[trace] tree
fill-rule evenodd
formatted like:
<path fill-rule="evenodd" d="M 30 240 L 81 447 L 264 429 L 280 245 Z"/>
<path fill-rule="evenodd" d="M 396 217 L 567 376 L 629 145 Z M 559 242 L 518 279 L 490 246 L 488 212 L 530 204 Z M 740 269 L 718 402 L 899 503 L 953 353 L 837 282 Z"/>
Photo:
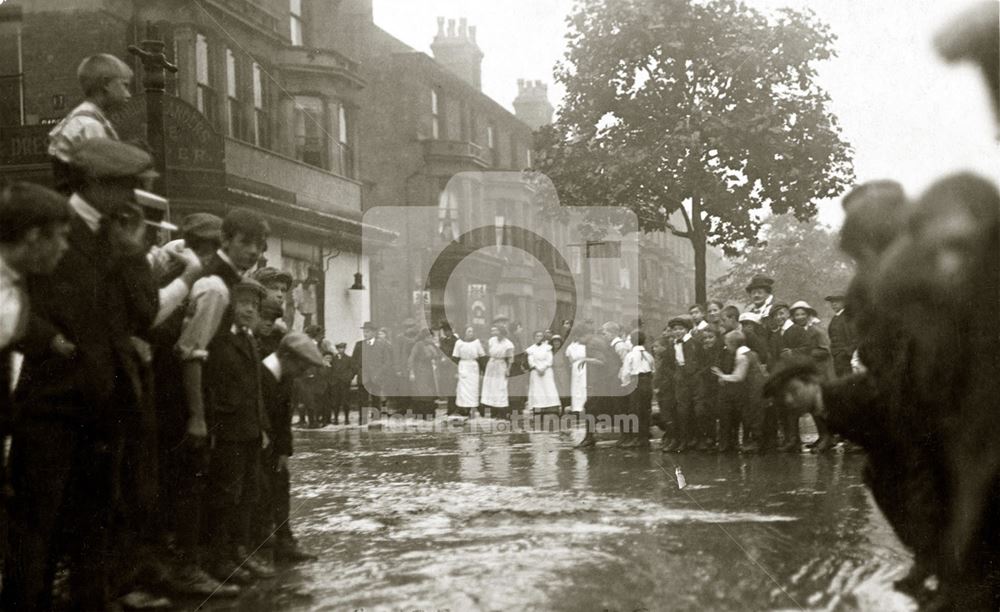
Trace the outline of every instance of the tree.
<path fill-rule="evenodd" d="M 764 240 L 758 246 L 748 249 L 728 272 L 713 284 L 713 294 L 717 299 L 738 304 L 747 303 L 745 288 L 755 274 L 767 275 L 775 280 L 775 296 L 786 303 L 804 299 L 820 311 L 826 295 L 844 292 L 853 275 L 853 263 L 839 248 L 836 234 L 811 222 L 800 222 L 791 215 L 769 217 L 763 231 Z"/>
<path fill-rule="evenodd" d="M 635 211 L 643 231 L 667 230 L 690 240 L 694 250 L 697 300 L 706 299 L 706 245 L 720 246 L 728 255 L 759 243 L 759 211 L 790 212 L 802 220 L 816 215 L 816 201 L 837 196 L 853 181 L 850 146 L 842 140 L 836 117 L 827 108 L 829 97 L 815 82 L 815 63 L 833 56 L 834 35 L 811 14 L 782 9 L 771 18 L 734 0 L 580 0 L 569 19 L 568 48 L 554 75 L 567 91 L 556 122 L 537 133 L 534 170 L 553 179 L 561 204 L 579 206 L 623 206 Z M 669 220 L 680 209 L 685 225 L 676 228 Z"/>

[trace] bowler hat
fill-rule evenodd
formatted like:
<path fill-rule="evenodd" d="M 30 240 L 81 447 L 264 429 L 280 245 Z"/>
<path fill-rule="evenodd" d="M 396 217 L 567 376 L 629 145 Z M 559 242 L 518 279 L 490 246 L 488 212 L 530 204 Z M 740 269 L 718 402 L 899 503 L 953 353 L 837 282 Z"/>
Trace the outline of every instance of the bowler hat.
<path fill-rule="evenodd" d="M 200 240 L 221 242 L 221 235 L 222 219 L 215 215 L 207 213 L 193 213 L 183 218 L 180 228 L 182 236 L 188 239 L 196 239 Z"/>
<path fill-rule="evenodd" d="M 825 297 L 825 301 L 829 302 L 838 301 L 843 302 L 847 298 L 842 294 L 832 294 Z"/>
<path fill-rule="evenodd" d="M 780 361 L 780 365 L 764 384 L 763 393 L 764 397 L 771 398 L 777 397 L 791 380 L 819 375 L 819 371 L 814 361 L 810 358 L 798 355 L 794 355 Z"/>
<path fill-rule="evenodd" d="M 817 311 L 812 307 L 804 300 L 800 300 L 793 303 L 790 308 L 790 312 L 793 312 L 798 309 L 803 309 L 813 316 L 817 316 Z"/>
<path fill-rule="evenodd" d="M 693 327 L 693 322 L 690 317 L 684 316 L 678 316 L 671 318 L 668 322 L 668 328 L 675 326 L 682 326 L 686 328 L 684 329 L 691 330 Z"/>
<path fill-rule="evenodd" d="M 749 293 L 754 289 L 761 288 L 773 293 L 774 280 L 766 276 L 756 274 L 746 288 L 746 292 Z"/>
<path fill-rule="evenodd" d="M 363 324 L 364 325 L 360 328 L 364 330 L 376 331 L 378 329 L 377 328 L 372 322 L 368 321 Z"/>
<path fill-rule="evenodd" d="M 154 177 L 158 176 L 153 167 L 153 157 L 142 149 L 133 145 L 107 138 L 92 138 L 83 141 L 70 152 L 68 163 L 90 177 L 97 179 L 111 179 L 131 177 Z"/>
<path fill-rule="evenodd" d="M 316 366 L 324 366 L 325 362 L 319 349 L 315 342 L 305 334 L 300 332 L 290 332 L 283 337 L 279 345 L 279 352 L 289 353 L 310 364 Z"/>

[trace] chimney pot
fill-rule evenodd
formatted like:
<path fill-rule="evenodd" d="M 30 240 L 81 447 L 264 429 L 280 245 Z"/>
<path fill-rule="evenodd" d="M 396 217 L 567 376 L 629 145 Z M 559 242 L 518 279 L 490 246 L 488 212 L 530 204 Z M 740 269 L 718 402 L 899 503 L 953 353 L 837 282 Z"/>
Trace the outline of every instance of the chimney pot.
<path fill-rule="evenodd" d="M 445 18 L 442 16 L 437 16 L 437 32 L 438 36 L 444 36 L 444 30 Z"/>
<path fill-rule="evenodd" d="M 476 35 L 477 27 L 474 25 L 470 26 L 469 27 L 469 36 L 471 41 L 474 42 L 476 41 Z"/>
<path fill-rule="evenodd" d="M 459 19 L 459 36 L 462 38 L 467 38 L 467 31 L 468 27 L 467 22 L 467 18 L 463 17 Z"/>
<path fill-rule="evenodd" d="M 455 19 L 448 19 L 448 36 L 453 38 L 456 34 L 456 24 Z"/>

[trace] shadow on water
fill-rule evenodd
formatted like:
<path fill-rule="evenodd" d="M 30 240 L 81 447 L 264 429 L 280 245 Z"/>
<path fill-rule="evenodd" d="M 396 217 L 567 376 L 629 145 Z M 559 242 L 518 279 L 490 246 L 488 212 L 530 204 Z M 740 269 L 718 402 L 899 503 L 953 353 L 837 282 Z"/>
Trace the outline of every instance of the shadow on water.
<path fill-rule="evenodd" d="M 343 427 L 298 432 L 293 460 L 293 528 L 303 546 L 318 555 L 320 560 L 292 568 L 229 605 L 235 609 L 340 610 L 608 609 L 735 610 L 754 609 L 913 610 L 912 602 L 892 591 L 891 581 L 904 573 L 910 561 L 870 499 L 859 477 L 864 458 L 858 455 L 772 455 L 757 457 L 639 453 L 605 447 L 592 452 L 576 451 L 566 433 L 463 433 L 375 432 Z M 673 474 L 679 464 L 689 485 L 679 491 Z M 212 601 L 205 609 L 225 609 L 227 604 Z"/>

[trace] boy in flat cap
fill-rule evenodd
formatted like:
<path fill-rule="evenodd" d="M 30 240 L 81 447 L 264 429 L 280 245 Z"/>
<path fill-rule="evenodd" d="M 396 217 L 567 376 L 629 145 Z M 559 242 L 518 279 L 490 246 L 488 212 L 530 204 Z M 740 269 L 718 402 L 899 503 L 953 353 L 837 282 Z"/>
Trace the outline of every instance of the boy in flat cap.
<path fill-rule="evenodd" d="M 183 436 L 184 443 L 178 449 L 185 468 L 178 481 L 175 540 L 181 574 L 193 584 L 208 585 L 214 579 L 201 570 L 199 550 L 202 528 L 202 507 L 210 454 L 208 447 L 208 432 L 205 416 L 207 399 L 203 377 L 207 359 L 211 358 L 210 345 L 215 337 L 230 334 L 235 316 L 230 290 L 241 281 L 242 274 L 254 266 L 263 250 L 268 228 L 262 219 L 247 211 L 235 209 L 228 213 L 221 225 L 221 246 L 205 264 L 204 276 L 195 283 L 189 296 L 185 319 L 175 347 L 176 354 L 181 363 L 181 380 L 187 412 Z"/>
<path fill-rule="evenodd" d="M 314 558 L 299 549 L 290 527 L 289 514 L 290 487 L 288 461 L 293 452 L 291 425 L 292 411 L 291 407 L 292 381 L 311 368 L 323 367 L 325 363 L 315 342 L 302 332 L 290 332 L 282 338 L 276 351 L 263 359 L 262 391 L 264 404 L 268 414 L 272 444 L 264 452 L 265 458 L 261 484 L 262 499 L 256 511 L 258 515 L 258 536 L 263 540 L 269 540 L 272 545 L 273 556 L 276 561 L 302 561 Z"/>
<path fill-rule="evenodd" d="M 85 99 L 62 119 L 49 133 L 48 153 L 52 160 L 57 189 L 68 194 L 67 171 L 73 150 L 86 140 L 92 138 L 119 140 L 119 135 L 106 115 L 123 107 L 131 97 L 129 86 L 134 73 L 121 59 L 109 54 L 97 54 L 84 58 L 77 70 L 77 76 Z"/>
<path fill-rule="evenodd" d="M 261 451 L 269 442 L 266 431 L 270 428 L 262 398 L 262 358 L 252 331 L 258 322 L 261 303 L 267 292 L 257 281 L 245 279 L 233 284 L 230 290 L 232 304 L 231 315 L 224 322 L 227 326 L 218 330 L 208 347 L 208 357 L 205 362 L 203 386 L 205 415 L 212 453 L 208 471 L 207 506 L 210 514 L 207 518 L 209 554 L 206 570 L 219 581 L 230 579 L 245 583 L 254 577 L 270 577 L 274 572 L 268 566 L 247 556 L 252 544 L 250 528 L 259 493 L 259 467 Z"/>
<path fill-rule="evenodd" d="M 143 364 L 132 337 L 147 335 L 157 311 L 157 294 L 146 258 L 145 230 L 142 213 L 134 203 L 134 189 L 153 163 L 144 150 L 100 137 L 84 141 L 69 157 L 74 183 L 68 250 L 50 276 L 33 276 L 25 282 L 33 313 L 22 345 L 25 358 L 15 399 L 19 412 L 13 435 L 11 458 L 11 484 L 15 492 L 10 508 L 9 547 L 1 605 L 8 609 L 51 607 L 53 569 L 58 557 L 54 538 L 71 524 L 74 530 L 68 561 L 71 598 L 83 609 L 106 609 L 111 592 L 107 560 L 113 532 L 112 512 L 123 509 L 112 504 L 121 483 L 115 480 L 121 455 L 112 451 L 137 434 L 135 427 L 143 390 Z"/>

